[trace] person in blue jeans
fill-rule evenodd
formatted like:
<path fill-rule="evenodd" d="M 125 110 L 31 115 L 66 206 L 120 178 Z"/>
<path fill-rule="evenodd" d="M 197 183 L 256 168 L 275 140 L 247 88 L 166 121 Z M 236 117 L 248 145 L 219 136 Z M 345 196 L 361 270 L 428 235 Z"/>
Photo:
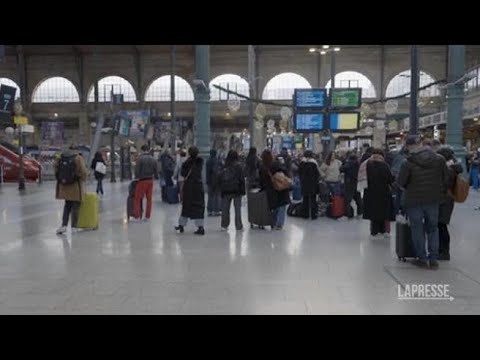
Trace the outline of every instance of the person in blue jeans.
<path fill-rule="evenodd" d="M 287 174 L 286 168 L 278 161 L 274 161 L 270 150 L 266 150 L 261 154 L 262 162 L 259 173 L 260 179 L 260 185 L 261 191 L 266 191 L 269 207 L 272 213 L 272 229 L 280 230 L 283 228 L 285 221 L 286 208 L 290 201 L 290 189 L 278 191 L 273 187 L 272 178 L 273 175 L 278 172 L 283 172 L 286 176 Z"/>
<path fill-rule="evenodd" d="M 475 191 L 478 191 L 480 186 L 479 172 L 480 166 L 480 153 L 476 152 L 471 162 L 471 167 L 470 174 L 471 182 L 472 186 Z"/>
<path fill-rule="evenodd" d="M 396 183 L 400 187 L 404 189 L 404 203 L 407 215 L 409 219 L 413 241 L 417 258 L 412 263 L 418 267 L 425 268 L 438 269 L 439 239 L 438 221 L 439 217 L 439 206 L 444 199 L 448 188 L 448 169 L 444 158 L 436 153 L 429 146 L 422 146 L 420 138 L 412 135 L 408 138 L 406 143 L 409 153 L 407 160 L 402 163 Z M 428 240 L 428 256 L 425 247 L 425 233 Z"/>

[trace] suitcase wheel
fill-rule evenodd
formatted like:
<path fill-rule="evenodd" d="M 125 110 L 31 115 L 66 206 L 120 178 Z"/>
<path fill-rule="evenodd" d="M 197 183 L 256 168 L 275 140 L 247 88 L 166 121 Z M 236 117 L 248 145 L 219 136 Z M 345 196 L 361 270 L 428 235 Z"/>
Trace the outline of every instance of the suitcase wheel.
<path fill-rule="evenodd" d="M 253 229 L 254 229 L 254 225 L 252 224 L 250 224 L 250 228 Z"/>

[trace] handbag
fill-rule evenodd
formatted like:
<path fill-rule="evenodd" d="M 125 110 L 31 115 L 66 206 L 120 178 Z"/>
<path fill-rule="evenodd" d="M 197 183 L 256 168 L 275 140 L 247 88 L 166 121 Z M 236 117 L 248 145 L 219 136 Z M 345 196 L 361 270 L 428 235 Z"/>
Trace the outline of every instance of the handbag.
<path fill-rule="evenodd" d="M 95 171 L 101 174 L 105 175 L 107 172 L 107 168 L 105 164 L 101 162 L 97 162 L 95 167 Z"/>

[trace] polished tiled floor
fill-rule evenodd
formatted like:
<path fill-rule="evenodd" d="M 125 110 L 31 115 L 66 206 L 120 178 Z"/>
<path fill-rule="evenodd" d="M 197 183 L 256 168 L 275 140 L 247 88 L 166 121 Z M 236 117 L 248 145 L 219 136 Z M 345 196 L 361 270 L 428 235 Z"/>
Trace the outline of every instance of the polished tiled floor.
<path fill-rule="evenodd" d="M 393 240 L 369 240 L 368 224 L 362 220 L 338 221 L 323 219 L 314 222 L 288 218 L 284 231 L 264 231 L 247 229 L 237 234 L 232 224 L 228 233 L 220 232 L 219 218 L 208 218 L 206 237 L 193 236 L 193 225 L 189 226 L 185 234 L 177 235 L 173 229 L 181 206 L 161 204 L 156 190 L 152 223 L 127 223 L 125 216 L 127 183 L 105 184 L 106 196 L 100 201 L 100 230 L 64 236 L 54 235 L 61 217 L 62 203 L 54 200 L 53 184 L 40 185 L 29 185 L 27 194 L 20 196 L 15 185 L 0 186 L 0 314 L 480 314 L 480 213 L 472 210 L 480 204 L 480 195 L 473 193 L 468 202 L 457 206 L 451 226 L 452 242 L 452 262 L 441 263 L 438 271 L 416 269 L 410 264 L 401 263 L 396 259 Z M 415 283 L 449 284 L 454 301 L 433 300 L 415 301 L 398 300 L 398 283 L 405 285 Z M 244 220 L 246 226 L 246 210 L 244 206 Z"/>

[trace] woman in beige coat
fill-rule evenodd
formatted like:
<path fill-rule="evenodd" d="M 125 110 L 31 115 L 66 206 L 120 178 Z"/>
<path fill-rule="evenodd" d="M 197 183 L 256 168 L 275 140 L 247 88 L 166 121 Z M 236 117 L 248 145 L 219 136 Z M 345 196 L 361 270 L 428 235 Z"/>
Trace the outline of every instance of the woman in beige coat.
<path fill-rule="evenodd" d="M 65 203 L 63 213 L 62 226 L 57 230 L 57 234 L 62 234 L 66 232 L 69 220 L 70 214 L 72 215 L 72 232 L 77 232 L 76 228 L 78 219 L 80 204 L 85 193 L 85 184 L 88 174 L 84 159 L 78 152 L 72 149 L 70 149 L 63 152 L 60 161 L 55 164 L 55 174 L 58 174 L 59 164 L 62 159 L 74 158 L 75 168 L 75 175 L 78 180 L 71 184 L 64 184 L 57 180 L 56 193 L 56 200 L 65 200 Z"/>

